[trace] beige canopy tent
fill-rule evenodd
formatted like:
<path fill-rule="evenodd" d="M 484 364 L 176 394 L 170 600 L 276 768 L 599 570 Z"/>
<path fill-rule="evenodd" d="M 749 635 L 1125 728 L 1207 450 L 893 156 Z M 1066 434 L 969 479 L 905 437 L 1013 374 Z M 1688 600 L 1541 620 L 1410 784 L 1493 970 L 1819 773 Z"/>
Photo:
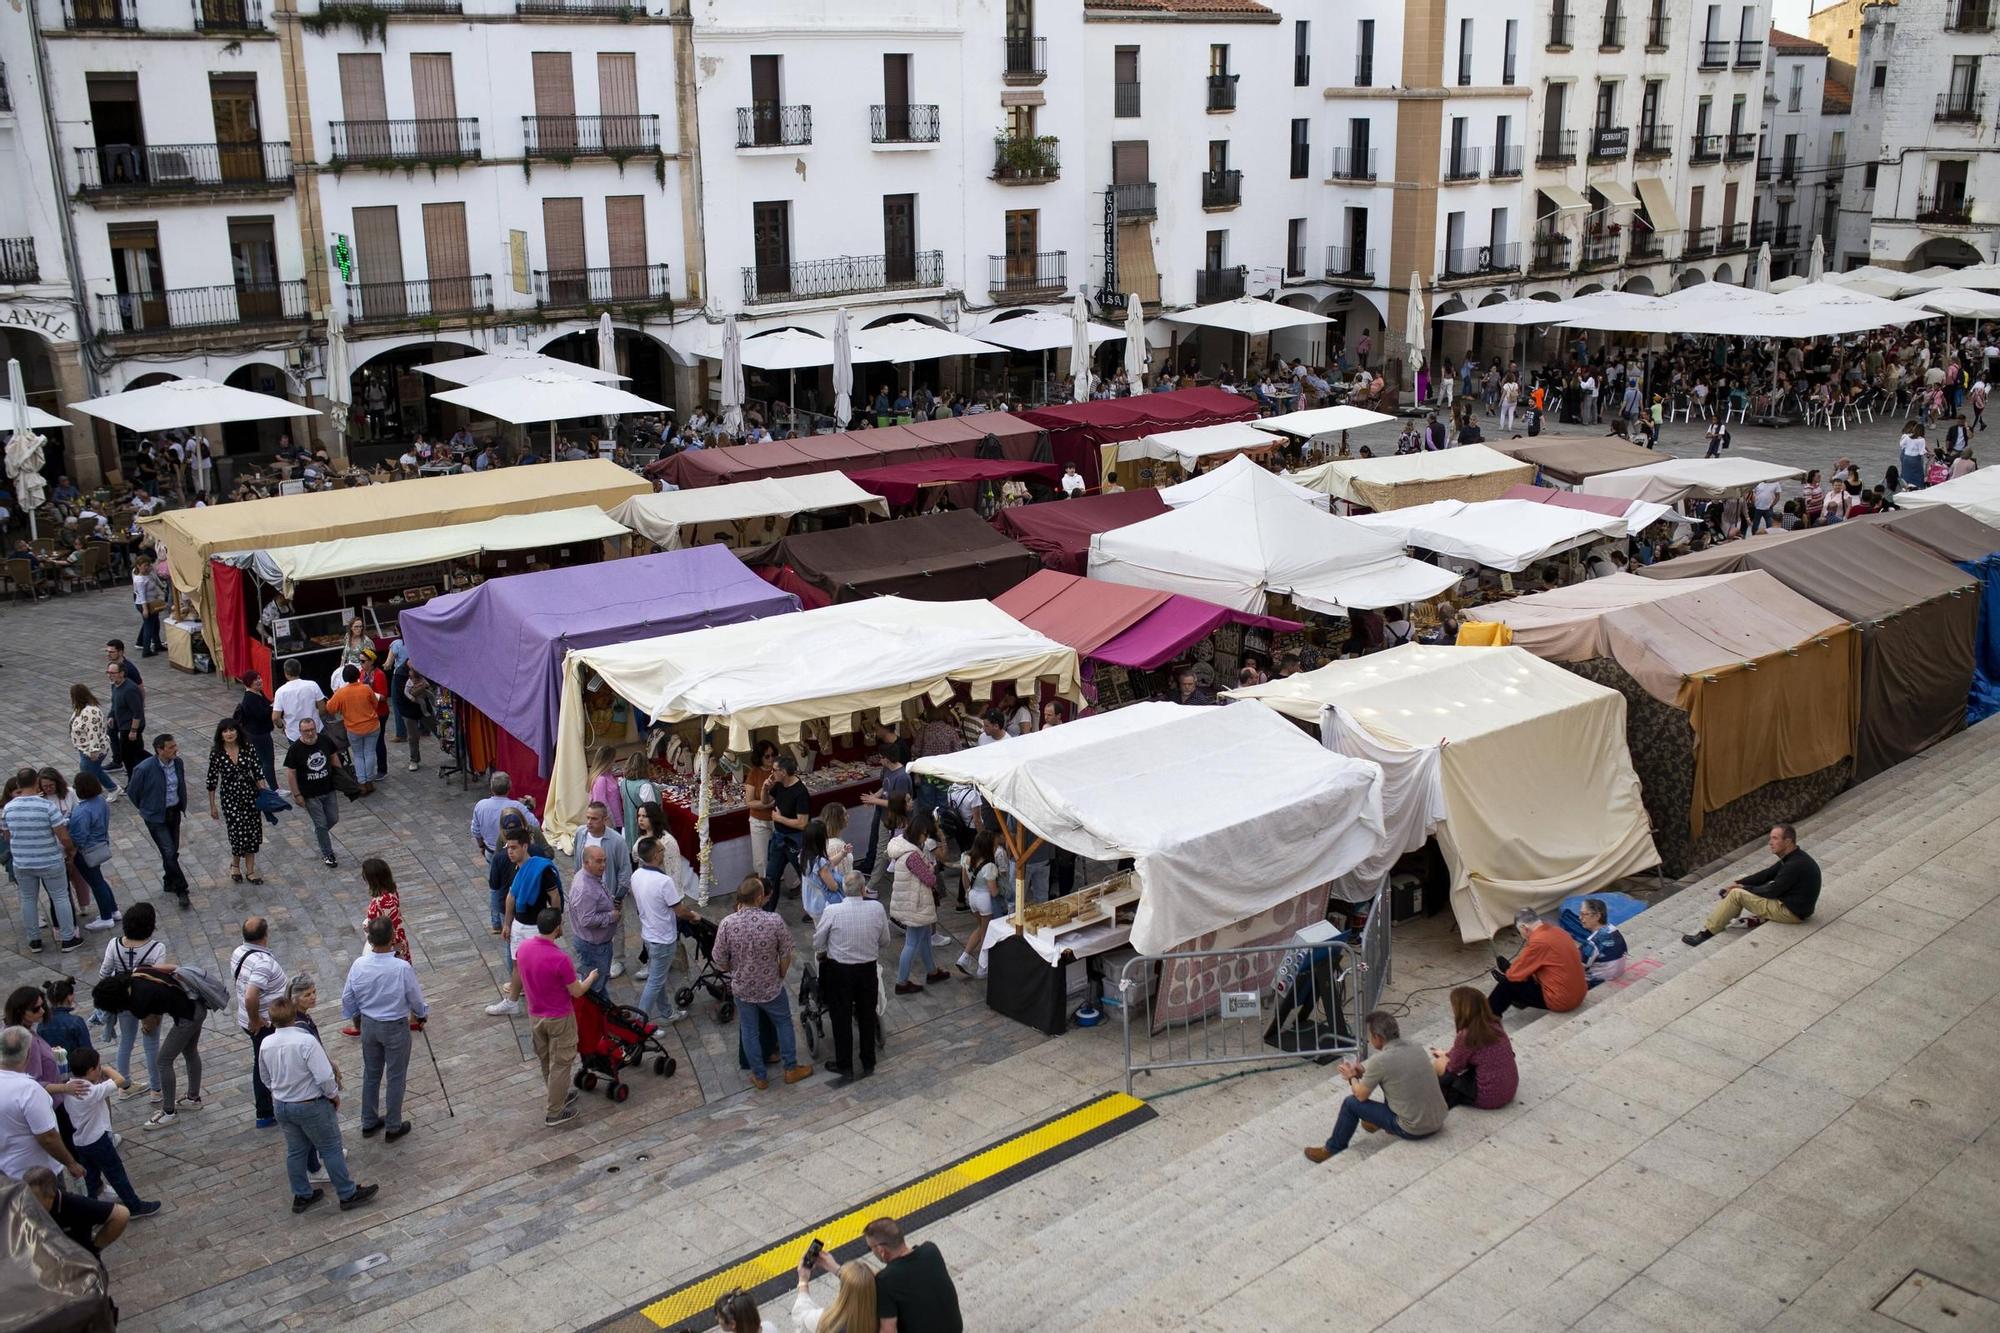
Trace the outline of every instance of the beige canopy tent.
<path fill-rule="evenodd" d="M 1451 873 L 1453 908 L 1464 940 L 1490 939 L 1523 907 L 1550 908 L 1569 894 L 1597 889 L 1658 864 L 1636 773 L 1626 749 L 1624 696 L 1518 649 L 1405 646 L 1226 693 L 1232 699 L 1255 699 L 1295 719 L 1340 729 L 1329 743 L 1343 753 L 1395 766 L 1434 756 L 1445 814 L 1434 833 Z M 1384 809 L 1385 824 L 1395 828 L 1403 811 Z M 1404 785 L 1389 771 L 1384 793 Z"/>
<path fill-rule="evenodd" d="M 298 583 L 410 567 L 466 557 L 489 551 L 530 550 L 628 537 L 627 529 L 598 507 L 582 506 L 572 509 L 515 515 L 412 532 L 380 534 L 252 551 L 218 554 L 215 558 L 242 565 L 261 580 L 290 592 Z"/>
<path fill-rule="evenodd" d="M 886 519 L 889 511 L 886 499 L 861 488 L 841 472 L 823 472 L 640 495 L 617 506 L 610 514 L 617 521 L 667 551 L 685 544 L 688 530 L 711 524 L 742 523 L 759 518 L 788 519 L 800 513 L 856 506 Z"/>
<path fill-rule="evenodd" d="M 1510 487 L 1532 481 L 1534 468 L 1484 445 L 1471 444 L 1443 450 L 1369 459 L 1337 460 L 1285 475 L 1286 479 L 1341 500 L 1381 512 L 1446 499 L 1477 501 L 1503 498 Z"/>

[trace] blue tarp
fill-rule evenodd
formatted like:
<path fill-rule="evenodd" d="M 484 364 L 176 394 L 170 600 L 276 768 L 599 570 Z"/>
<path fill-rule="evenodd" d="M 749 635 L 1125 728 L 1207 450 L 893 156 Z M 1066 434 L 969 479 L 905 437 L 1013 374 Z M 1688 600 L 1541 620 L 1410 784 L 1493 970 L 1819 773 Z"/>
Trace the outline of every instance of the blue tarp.
<path fill-rule="evenodd" d="M 1975 638 L 1975 672 L 1967 710 L 1967 725 L 1975 724 L 2000 711 L 2000 552 L 1974 560 L 1954 561 L 1958 568 L 1980 580 L 1980 608 Z"/>
<path fill-rule="evenodd" d="M 1605 906 L 1609 924 L 1619 926 L 1646 909 L 1647 904 L 1629 895 L 1615 892 L 1602 892 L 1569 896 L 1562 901 L 1559 917 L 1560 924 L 1580 945 L 1587 939 L 1589 932 L 1583 928 L 1580 917 L 1582 904 L 1589 899 L 1601 901 Z"/>

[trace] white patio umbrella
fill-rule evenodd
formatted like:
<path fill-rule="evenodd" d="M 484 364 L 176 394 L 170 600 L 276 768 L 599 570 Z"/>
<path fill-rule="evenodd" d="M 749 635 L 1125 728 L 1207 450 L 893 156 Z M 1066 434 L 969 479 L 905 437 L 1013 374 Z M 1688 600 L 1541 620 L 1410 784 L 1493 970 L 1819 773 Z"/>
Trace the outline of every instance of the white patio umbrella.
<path fill-rule="evenodd" d="M 1090 398 L 1090 351 L 1088 310 L 1083 294 L 1079 291 L 1074 297 L 1071 314 L 1072 330 L 1070 369 L 1073 401 L 1084 402 Z"/>
<path fill-rule="evenodd" d="M 338 452 L 345 458 L 347 432 L 351 407 L 351 373 L 349 348 L 343 327 L 330 319 L 328 333 L 326 395 L 330 408 L 330 417 L 338 442 Z"/>
<path fill-rule="evenodd" d="M 741 337 L 734 313 L 725 317 L 722 351 L 720 394 L 723 432 L 733 438 L 741 438 L 744 426 L 743 406 L 744 394 L 744 380 L 741 353 Z"/>
<path fill-rule="evenodd" d="M 588 366 L 524 349 L 503 348 L 487 354 L 431 363 L 417 368 L 420 372 L 452 384 L 471 385 L 497 379 L 516 378 L 535 373 L 558 373 L 604 383 L 622 382 L 629 378 L 610 370 Z"/>
<path fill-rule="evenodd" d="M 1825 267 L 1825 248 L 1823 235 L 1815 234 L 1810 251 L 1808 273 L 1809 282 L 1817 283 L 1823 279 Z"/>
<path fill-rule="evenodd" d="M 1049 355 L 1051 351 L 1069 347 L 1074 334 L 1074 324 L 1069 314 L 1050 310 L 1010 312 L 973 330 L 979 339 L 1011 351 L 1041 353 L 1041 380 L 1045 394 L 1049 381 Z M 1119 330 L 1093 320 L 1088 329 L 1088 337 L 1092 346 L 1123 336 Z"/>
<path fill-rule="evenodd" d="M 41 473 L 44 462 L 44 438 L 28 425 L 29 409 L 19 361 L 11 358 L 8 362 L 8 379 L 10 418 L 15 424 L 9 437 L 5 452 L 7 474 L 12 481 L 18 507 L 28 515 L 31 539 L 38 536 L 35 513 L 46 497 L 46 485 Z"/>
<path fill-rule="evenodd" d="M 613 329 L 610 312 L 601 312 L 597 333 L 598 370 L 616 373 L 617 364 L 615 334 Z M 614 417 L 607 415 L 602 422 L 607 436 L 615 438 L 616 423 Z"/>
<path fill-rule="evenodd" d="M 552 461 L 555 457 L 556 421 L 647 412 L 670 412 L 670 408 L 611 385 L 563 372 L 544 371 L 512 378 L 488 381 L 434 394 L 438 401 L 455 404 L 503 421 L 526 426 L 546 422 L 549 426 Z"/>
<path fill-rule="evenodd" d="M 809 331 L 786 327 L 741 340 L 738 355 L 743 366 L 770 371 L 785 370 L 788 383 L 787 401 L 788 411 L 795 417 L 795 379 L 797 369 L 831 366 L 836 358 L 832 340 Z"/>
<path fill-rule="evenodd" d="M 235 388 L 204 378 L 183 378 L 71 404 L 72 409 L 135 432 L 148 432 L 213 424 L 322 415 L 315 409 L 278 397 Z"/>
<path fill-rule="evenodd" d="M 1563 303 L 1556 301 L 1529 299 L 1514 299 L 1438 316 L 1440 321 L 1476 324 L 1511 325 L 1550 324 L 1560 322 L 1562 315 L 1555 307 Z"/>
<path fill-rule="evenodd" d="M 1250 342 L 1253 337 L 1285 329 L 1332 323 L 1332 317 L 1265 299 L 1246 295 L 1234 299 L 1191 308 L 1162 316 L 1168 322 L 1188 326 L 1213 328 L 1240 335 L 1244 338 L 1243 368 L 1247 378 Z"/>
<path fill-rule="evenodd" d="M 29 429 L 40 430 L 63 428 L 70 424 L 64 419 L 27 404 L 24 418 L 20 418 Z M 15 429 L 17 418 L 11 400 L 0 400 L 0 433 L 10 433 Z"/>
<path fill-rule="evenodd" d="M 835 319 L 832 373 L 832 385 L 835 396 L 836 429 L 846 431 L 852 418 L 851 396 L 853 377 L 852 367 L 853 359 L 849 316 L 847 310 L 843 307 L 837 310 Z"/>
<path fill-rule="evenodd" d="M 1976 319 L 2000 317 L 2000 295 L 1973 290 L 1940 289 L 1904 298 L 1896 304 L 1915 312 Z"/>
<path fill-rule="evenodd" d="M 1135 393 L 1144 391 L 1149 358 L 1144 332 L 1144 317 L 1141 303 L 1137 293 L 1130 293 L 1128 299 L 1125 326 L 1126 343 L 1125 352 L 1125 367 L 1128 379 Z"/>
<path fill-rule="evenodd" d="M 1755 261 L 1756 275 L 1752 285 L 1755 290 L 1768 293 L 1771 289 L 1771 271 L 1772 257 L 1769 242 L 1760 244 Z"/>
<path fill-rule="evenodd" d="M 1405 340 L 1413 401 L 1416 393 L 1416 374 L 1425 366 L 1426 348 L 1426 322 L 1423 292 L 1420 275 L 1416 270 L 1411 270 L 1408 300 L 1406 306 Z"/>

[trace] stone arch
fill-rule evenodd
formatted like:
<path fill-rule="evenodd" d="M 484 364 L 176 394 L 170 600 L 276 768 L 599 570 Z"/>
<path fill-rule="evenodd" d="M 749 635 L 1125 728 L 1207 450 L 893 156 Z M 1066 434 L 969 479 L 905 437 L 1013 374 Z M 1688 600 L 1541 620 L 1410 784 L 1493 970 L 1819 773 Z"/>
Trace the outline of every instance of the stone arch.
<path fill-rule="evenodd" d="M 1643 275 L 1630 277 L 1619 290 L 1630 293 L 1651 295 L 1655 293 L 1656 289 L 1652 279 Z"/>
<path fill-rule="evenodd" d="M 281 437 L 289 432 L 296 423 L 288 418 L 267 421 L 226 423 L 221 426 L 218 439 L 212 440 L 223 456 L 275 453 Z M 266 361 L 246 360 L 221 379 L 226 386 L 302 402 L 307 395 L 284 366 Z"/>
<path fill-rule="evenodd" d="M 945 321 L 933 315 L 917 311 L 896 311 L 872 318 L 858 327 L 863 329 L 876 327 L 906 320 L 913 320 L 940 329 L 949 329 Z"/>
<path fill-rule="evenodd" d="M 1958 237 L 1934 237 L 1924 241 L 1912 249 L 1905 262 L 1905 268 L 1914 271 L 1934 266 L 1963 267 L 1986 262 L 1985 256 L 1973 245 Z"/>
<path fill-rule="evenodd" d="M 1707 280 L 1699 269 L 1689 268 L 1678 275 L 1674 283 L 1674 290 L 1684 290 L 1701 284 Z"/>
<path fill-rule="evenodd" d="M 1716 267 L 1710 280 L 1718 284 L 1730 285 L 1736 282 L 1733 266 L 1728 263 L 1719 263 Z"/>
<path fill-rule="evenodd" d="M 53 345 L 38 329 L 0 325 L 0 361 L 13 360 L 20 362 L 27 406 L 62 416 L 62 392 L 58 384 L 56 355 Z M 52 486 L 57 476 L 72 475 L 69 460 L 75 453 L 91 454 L 96 432 L 88 419 L 75 414 L 68 429 L 58 432 L 52 430 L 41 432 L 45 440 L 43 473 Z M 78 472 L 84 472 L 94 486 L 97 477 L 88 474 L 88 459 L 79 459 Z M 104 466 L 102 448 L 97 449 L 100 471 Z M 0 394 L 6 391 L 5 382 L 0 382 Z"/>
<path fill-rule="evenodd" d="M 480 354 L 487 350 L 467 339 L 427 336 L 387 339 L 363 344 L 351 350 L 348 395 L 351 422 L 345 438 L 349 456 L 359 462 L 374 462 L 395 452 L 395 447 L 421 429 L 432 436 L 447 435 L 472 421 L 468 410 L 434 400 L 433 393 L 448 386 L 420 373 L 418 367 Z"/>

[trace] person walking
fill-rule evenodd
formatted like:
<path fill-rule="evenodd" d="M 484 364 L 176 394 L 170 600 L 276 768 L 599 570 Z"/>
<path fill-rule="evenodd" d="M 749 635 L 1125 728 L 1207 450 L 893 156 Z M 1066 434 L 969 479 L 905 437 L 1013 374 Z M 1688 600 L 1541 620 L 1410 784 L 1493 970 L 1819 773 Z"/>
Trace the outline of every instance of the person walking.
<path fill-rule="evenodd" d="M 190 908 L 189 883 L 179 863 L 181 822 L 188 803 L 186 775 L 174 736 L 163 732 L 153 739 L 151 756 L 131 770 L 127 789 L 134 808 L 138 810 L 161 857 L 164 891 L 173 896 L 182 910 Z"/>
<path fill-rule="evenodd" d="M 678 940 L 681 922 L 699 919 L 689 900 L 696 888 L 692 869 L 668 838 L 643 836 L 635 847 L 639 864 L 632 877 L 631 898 L 638 916 L 642 943 L 649 959 L 639 1007 L 650 1018 L 672 1024 L 685 1014 L 673 1005 L 670 979 L 672 966 L 679 956 Z M 661 1004 L 669 1006 L 662 1014 Z"/>
<path fill-rule="evenodd" d="M 165 591 L 151 557 L 141 556 L 134 561 L 131 579 L 134 607 L 141 619 L 137 643 L 142 657 L 150 657 L 165 650 L 161 626 L 161 615 L 166 605 Z"/>
<path fill-rule="evenodd" d="M 244 692 L 239 700 L 233 715 L 256 755 L 265 779 L 265 785 L 275 791 L 277 787 L 274 744 L 275 718 L 272 702 L 263 693 L 261 677 L 253 670 L 242 677 Z"/>
<path fill-rule="evenodd" d="M 317 682 L 303 677 L 299 658 L 288 658 L 284 664 L 285 681 L 274 693 L 271 703 L 274 724 L 282 727 L 288 743 L 300 740 L 300 722 L 309 718 L 317 721 L 320 708 L 326 697 Z"/>
<path fill-rule="evenodd" d="M 47 896 L 58 931 L 58 943 L 62 953 L 80 949 L 82 941 L 73 909 L 67 867 L 74 846 L 67 828 L 68 818 L 59 805 L 42 794 L 38 775 L 33 768 L 23 768 L 15 775 L 15 793 L 0 810 L 0 826 L 4 826 L 18 886 L 22 924 L 28 935 L 29 952 L 38 954 L 44 951 L 41 929 L 43 917 L 42 896 Z"/>
<path fill-rule="evenodd" d="M 826 1066 L 838 1076 L 833 1086 L 844 1086 L 875 1072 L 877 1031 L 878 961 L 882 950 L 889 946 L 891 938 L 887 913 L 880 902 L 870 897 L 849 895 L 829 904 L 816 922 L 813 938 L 814 953 L 822 958 L 821 983 L 832 1021 L 835 1059 Z M 855 1033 L 859 1033 L 859 1069 L 855 1065 Z"/>
<path fill-rule="evenodd" d="M 342 1015 L 359 1025 L 363 1058 L 361 1129 L 364 1138 L 382 1131 L 385 1142 L 394 1142 L 410 1132 L 412 1125 L 401 1116 L 413 1030 L 421 1031 L 429 1010 L 413 967 L 394 953 L 395 927 L 386 915 L 370 922 L 367 929 L 368 950 L 351 965 L 341 996 Z M 381 1093 L 386 1079 L 386 1105 Z"/>
<path fill-rule="evenodd" d="M 139 967 L 166 962 L 166 941 L 157 936 L 156 911 L 150 902 L 141 901 L 133 904 L 122 916 L 122 936 L 107 943 L 97 978 L 98 982 L 115 975 L 130 975 Z M 133 1045 L 143 1037 L 143 1051 L 146 1063 L 146 1082 L 133 1082 L 120 1095 L 128 1097 L 151 1091 L 157 1100 L 159 1034 L 152 1030 L 143 1031 L 139 1018 L 130 1012 L 99 1011 L 109 1037 L 114 1030 L 117 1037 L 115 1068 L 122 1078 L 131 1080 L 130 1061 Z"/>
<path fill-rule="evenodd" d="M 544 1078 L 545 1096 L 544 1126 L 556 1127 L 577 1117 L 577 1092 L 569 1077 L 577 1052 L 577 1030 L 572 1002 L 598 983 L 595 971 L 579 978 L 567 953 L 557 944 L 562 930 L 562 914 L 555 906 L 545 906 L 536 919 L 536 934 L 515 951 L 520 984 L 527 1001 L 533 1047 Z"/>
<path fill-rule="evenodd" d="M 365 796 L 373 793 L 377 775 L 377 733 L 380 729 L 377 707 L 379 697 L 370 684 L 363 680 L 361 667 L 349 663 L 341 672 L 345 682 L 322 705 L 323 711 L 340 719 L 349 739 L 349 750 L 353 760 L 355 780 L 360 784 L 360 794 Z"/>
<path fill-rule="evenodd" d="M 270 1029 L 266 1011 L 271 1003 L 287 993 L 288 976 L 268 947 L 269 922 L 265 917 L 251 916 L 241 924 L 242 943 L 232 955 L 230 964 L 235 995 L 237 1023 L 252 1046 L 253 1094 L 256 1128 L 264 1129 L 276 1127 L 270 1090 L 262 1079 L 257 1054 Z"/>
<path fill-rule="evenodd" d="M 710 956 L 716 967 L 728 974 L 739 1023 L 740 1045 L 750 1063 L 750 1081 L 759 1091 L 768 1087 L 758 1029 L 759 1014 L 768 1017 L 775 1027 L 786 1084 L 796 1083 L 812 1075 L 812 1065 L 797 1063 L 793 1021 L 784 980 L 793 959 L 793 944 L 788 926 L 776 913 L 765 909 L 766 885 L 754 875 L 746 878 L 736 891 L 736 908 L 721 924 Z"/>
<path fill-rule="evenodd" d="M 73 789 L 77 802 L 69 817 L 68 829 L 75 851 L 72 864 L 76 873 L 90 889 L 95 901 L 96 918 L 83 924 L 87 930 L 108 930 L 116 928 L 120 915 L 116 897 L 102 870 L 112 854 L 109 832 L 109 805 L 98 779 L 87 771 L 76 774 Z"/>
<path fill-rule="evenodd" d="M 294 803 L 304 807 L 317 839 L 323 865 L 330 869 L 338 867 L 338 860 L 329 834 L 340 818 L 333 774 L 341 766 L 338 750 L 328 738 L 320 735 L 316 719 L 307 715 L 298 721 L 295 740 L 289 745 L 284 762 Z"/>
<path fill-rule="evenodd" d="M 614 908 L 614 919 L 610 928 L 610 955 L 605 970 L 607 978 L 623 976 L 626 946 L 623 916 L 623 907 L 631 887 L 633 868 L 630 840 L 613 824 L 611 807 L 604 801 L 593 799 L 587 807 L 584 825 L 575 838 L 576 860 L 574 869 L 581 870 L 587 852 L 594 847 L 604 852 L 604 868 L 599 872 L 603 886 Z M 586 937 L 583 923 L 574 923 L 579 941 Z"/>
<path fill-rule="evenodd" d="M 889 915 L 904 931 L 904 942 L 898 966 L 895 994 L 904 995 L 922 992 L 925 984 L 950 980 L 950 973 L 936 966 L 932 954 L 932 933 L 937 921 L 937 866 L 926 848 L 930 827 L 929 812 L 918 810 L 911 815 L 907 826 L 898 830 L 883 852 L 893 875 Z M 920 962 L 925 971 L 923 982 L 911 981 L 912 970 Z"/>
<path fill-rule="evenodd" d="M 133 1014 L 143 1025 L 170 1018 L 171 1026 L 159 1044 L 156 1088 L 159 1108 L 140 1128 L 152 1131 L 172 1125 L 182 1111 L 199 1111 L 203 1105 L 200 1090 L 202 1067 L 198 1046 L 208 1009 L 174 978 L 175 964 L 154 963 L 98 981 L 91 996 L 99 1011 Z M 188 1081 L 186 1094 L 178 1097 L 173 1064 L 177 1058 L 184 1064 Z"/>
<path fill-rule="evenodd" d="M 122 794 L 107 770 L 107 765 L 118 762 L 111 739 L 109 721 L 102 706 L 89 688 L 81 683 L 71 685 L 70 698 L 72 709 L 70 736 L 81 770 L 94 776 L 102 786 L 106 799 L 116 799 Z"/>
<path fill-rule="evenodd" d="M 584 847 L 581 856 L 581 864 L 571 878 L 567 902 L 573 936 L 573 946 L 578 966 L 599 978 L 591 990 L 599 998 L 609 1002 L 608 976 L 613 948 L 612 938 L 619 925 L 619 912 L 605 886 L 607 860 L 604 846 Z"/>
<path fill-rule="evenodd" d="M 106 674 L 110 689 L 110 739 L 117 764 L 126 770 L 128 783 L 134 769 L 146 757 L 143 739 L 146 717 L 142 685 L 130 674 L 126 664 L 121 661 L 107 664 Z"/>
<path fill-rule="evenodd" d="M 560 878 L 547 848 L 536 846 L 527 827 L 508 827 L 503 840 L 504 854 L 514 871 L 503 904 L 502 925 L 509 942 L 509 957 L 515 972 L 503 986 L 501 1000 L 484 1009 L 491 1016 L 512 1016 L 522 1012 L 518 963 L 519 949 L 540 935 L 540 913 L 551 908 L 560 916 L 564 906 Z"/>
<path fill-rule="evenodd" d="M 264 882 L 257 872 L 256 857 L 262 845 L 264 822 L 256 802 L 257 792 L 267 789 L 259 759 L 245 742 L 241 723 L 232 715 L 221 720 L 217 725 L 206 778 L 211 820 L 222 819 L 230 851 L 230 877 L 233 882 L 260 885 Z"/>
<path fill-rule="evenodd" d="M 343 1211 L 361 1207 L 378 1195 L 379 1185 L 355 1183 L 348 1170 L 338 1123 L 340 1089 L 331 1063 L 316 1037 L 296 1025 L 297 1011 L 291 1000 L 281 998 L 272 1005 L 270 1017 L 273 1030 L 258 1054 L 259 1074 L 271 1089 L 278 1122 L 283 1128 L 286 1142 L 286 1173 L 294 1215 L 302 1214 L 324 1198 L 324 1191 L 311 1185 L 308 1174 L 308 1157 L 316 1153 L 326 1170 Z"/>

